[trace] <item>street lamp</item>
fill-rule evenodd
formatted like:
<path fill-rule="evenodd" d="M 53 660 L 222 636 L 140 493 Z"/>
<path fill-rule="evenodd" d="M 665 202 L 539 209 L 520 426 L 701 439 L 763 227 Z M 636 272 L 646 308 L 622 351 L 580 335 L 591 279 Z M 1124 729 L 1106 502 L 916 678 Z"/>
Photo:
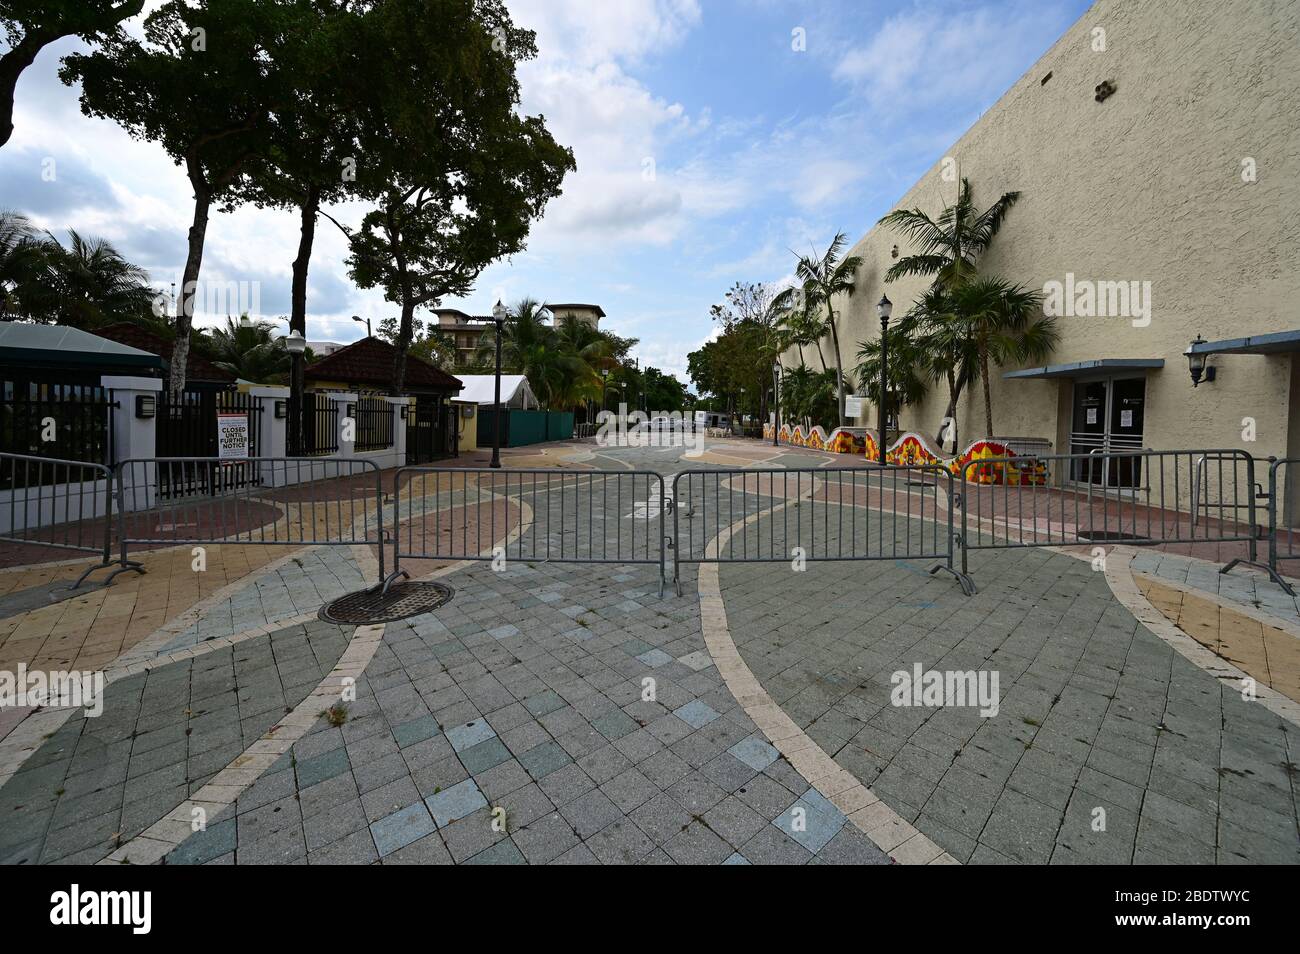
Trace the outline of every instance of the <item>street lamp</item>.
<path fill-rule="evenodd" d="M 773 447 L 780 445 L 778 438 L 780 423 L 779 394 L 779 384 L 781 364 L 777 361 L 773 363 L 773 394 L 774 416 Z"/>
<path fill-rule="evenodd" d="M 501 395 L 501 340 L 504 326 L 508 313 L 504 306 L 499 299 L 492 309 L 492 314 L 495 325 L 495 418 L 493 432 L 493 451 L 490 468 L 500 468 L 500 436 L 502 420 Z"/>
<path fill-rule="evenodd" d="M 357 315 L 350 316 L 354 322 L 364 323 L 367 329 L 367 338 L 371 337 L 371 324 L 369 318 L 363 318 Z"/>
<path fill-rule="evenodd" d="M 878 415 L 879 436 L 878 449 L 878 461 L 881 466 L 885 466 L 886 462 L 887 387 L 887 367 L 888 355 L 887 340 L 889 319 L 892 312 L 892 302 L 883 294 L 876 307 L 881 323 L 880 360 L 881 364 Z"/>
<path fill-rule="evenodd" d="M 301 440 L 302 400 L 305 387 L 304 370 L 304 356 L 307 342 L 301 331 L 291 328 L 289 333 L 283 340 L 291 360 L 290 390 L 288 408 L 289 415 L 288 444 L 290 456 L 296 456 L 302 453 Z"/>
<path fill-rule="evenodd" d="M 1202 379 L 1209 383 L 1215 380 L 1215 367 L 1207 367 L 1208 354 L 1204 352 L 1199 352 L 1195 350 L 1197 346 L 1207 344 L 1206 340 L 1198 334 L 1184 353 L 1188 359 L 1189 369 L 1194 387 L 1198 386 Z"/>

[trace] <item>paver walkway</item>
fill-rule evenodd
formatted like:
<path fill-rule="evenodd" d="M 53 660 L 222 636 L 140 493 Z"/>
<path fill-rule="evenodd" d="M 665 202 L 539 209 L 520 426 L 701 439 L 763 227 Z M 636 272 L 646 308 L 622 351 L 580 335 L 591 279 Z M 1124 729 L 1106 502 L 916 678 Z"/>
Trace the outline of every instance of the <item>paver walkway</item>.
<path fill-rule="evenodd" d="M 165 834 L 168 863 L 773 863 L 984 861 L 1297 861 L 1294 724 L 1184 658 L 1132 616 L 1089 563 L 1041 549 L 972 554 L 979 595 L 967 599 L 953 581 L 906 562 L 723 565 L 715 575 L 719 602 L 710 603 L 695 565 L 683 566 L 684 597 L 658 596 L 658 566 L 577 565 L 508 558 L 504 570 L 427 560 L 407 564 L 455 588 L 454 599 L 435 613 L 387 624 L 358 657 L 359 630 L 302 620 L 321 603 L 373 577 L 365 550 L 219 547 L 235 555 L 219 580 L 187 583 L 188 547 L 144 554 L 165 569 L 167 599 L 141 600 L 143 578 L 124 575 L 110 589 L 0 621 L 1 650 L 15 661 L 74 659 L 104 665 L 123 650 L 180 655 L 109 684 L 103 717 L 71 716 L 48 737 L 20 746 L 0 743 L 0 798 L 0 862 L 156 857 Z M 510 463 L 568 470 L 839 466 L 843 458 L 750 442 L 710 440 L 706 457 L 684 458 L 680 449 L 550 445 Z M 996 669 L 1000 678 L 997 715 L 983 719 L 975 709 L 892 706 L 890 675 L 919 663 L 923 669 Z M 525 521 L 524 547 L 563 540 L 555 497 L 457 510 L 460 523 L 479 515 Z M 657 508 L 631 506 L 582 515 L 588 540 L 642 540 L 659 532 Z M 315 700 L 349 654 L 357 658 L 355 695 L 331 716 Z M 1246 595 L 1246 584 L 1218 582 L 1219 650 L 1235 621 L 1220 604 Z M 191 832 L 187 805 L 216 786 L 220 797 L 200 830 Z M 1168 558 L 1147 567 L 1199 581 L 1205 564 Z M 95 642 L 96 620 L 129 619 L 114 648 Z M 1265 644 L 1268 679 L 1284 690 L 1278 645 Z M 1187 605 L 1146 584 L 1177 625 Z M 906 843 L 879 834 L 892 820 L 922 833 Z M 268 741 L 268 728 L 293 720 L 282 746 Z M 68 574 L 75 568 L 38 568 L 30 579 Z"/>

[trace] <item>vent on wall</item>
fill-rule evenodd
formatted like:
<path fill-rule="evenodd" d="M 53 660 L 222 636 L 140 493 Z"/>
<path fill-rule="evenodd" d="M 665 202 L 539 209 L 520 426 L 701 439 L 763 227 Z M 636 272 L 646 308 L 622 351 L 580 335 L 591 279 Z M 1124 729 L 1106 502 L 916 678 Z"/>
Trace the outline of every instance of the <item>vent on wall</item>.
<path fill-rule="evenodd" d="M 1115 86 L 1111 81 L 1106 80 L 1095 87 L 1095 95 L 1094 97 L 1096 102 L 1102 102 L 1115 92 Z"/>
<path fill-rule="evenodd" d="M 1053 72 L 1049 71 L 1046 75 L 1044 75 L 1040 81 L 1040 86 L 1044 86 L 1051 80 L 1053 76 Z"/>

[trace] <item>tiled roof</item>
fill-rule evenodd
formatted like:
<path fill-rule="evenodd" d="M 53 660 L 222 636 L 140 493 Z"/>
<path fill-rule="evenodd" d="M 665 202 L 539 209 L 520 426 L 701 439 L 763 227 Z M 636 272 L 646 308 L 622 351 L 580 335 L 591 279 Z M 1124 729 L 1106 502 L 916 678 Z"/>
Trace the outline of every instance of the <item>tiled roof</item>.
<path fill-rule="evenodd" d="M 95 329 L 93 333 L 98 336 L 160 356 L 166 361 L 170 361 L 172 353 L 172 342 L 140 325 L 128 322 L 120 322 Z M 186 382 L 198 381 L 230 383 L 235 381 L 234 375 L 218 367 L 191 348 L 186 361 Z"/>
<path fill-rule="evenodd" d="M 396 348 L 380 338 L 366 337 L 339 349 L 309 365 L 304 372 L 308 380 L 332 380 L 385 387 L 390 383 Z M 406 389 L 457 392 L 462 386 L 460 380 L 412 354 L 408 354 L 405 379 Z"/>

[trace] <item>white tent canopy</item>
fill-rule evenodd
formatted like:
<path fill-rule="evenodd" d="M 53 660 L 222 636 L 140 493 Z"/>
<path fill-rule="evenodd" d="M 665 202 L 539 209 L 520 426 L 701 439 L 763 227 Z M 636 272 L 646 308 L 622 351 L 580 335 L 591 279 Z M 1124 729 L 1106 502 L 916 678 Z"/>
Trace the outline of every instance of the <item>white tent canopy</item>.
<path fill-rule="evenodd" d="M 536 409 L 539 403 L 526 378 L 521 375 L 510 375 L 502 374 L 501 379 L 501 402 L 506 407 L 522 409 Z M 494 375 L 475 375 L 457 374 L 463 385 L 461 391 L 454 400 L 491 406 L 494 402 Z"/>

